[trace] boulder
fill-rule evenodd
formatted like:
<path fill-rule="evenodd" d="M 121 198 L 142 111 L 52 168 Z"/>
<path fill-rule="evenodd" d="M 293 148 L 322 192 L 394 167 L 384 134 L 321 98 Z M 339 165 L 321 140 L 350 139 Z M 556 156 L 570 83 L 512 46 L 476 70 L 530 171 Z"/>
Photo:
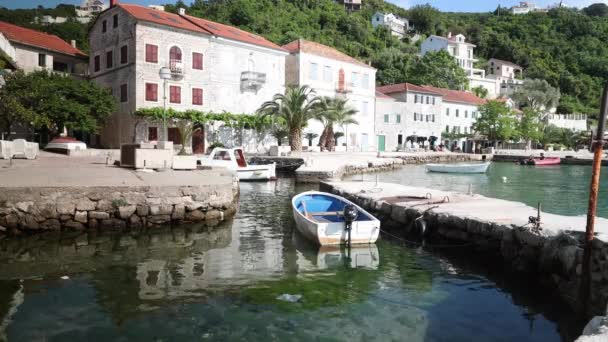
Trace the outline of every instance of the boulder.
<path fill-rule="evenodd" d="M 98 211 L 92 211 L 88 213 L 89 217 L 90 218 L 98 220 L 103 220 L 108 219 L 110 218 L 110 214 L 106 212 Z"/>
<path fill-rule="evenodd" d="M 173 220 L 183 220 L 185 217 L 185 206 L 183 205 L 175 205 L 173 210 L 172 217 Z"/>
<path fill-rule="evenodd" d="M 68 199 L 61 199 L 57 201 L 57 212 L 62 215 L 74 215 L 75 208 L 76 206 L 74 202 L 72 200 Z"/>
<path fill-rule="evenodd" d="M 137 208 L 135 205 L 127 205 L 129 206 L 125 206 L 119 207 L 119 214 L 120 218 L 124 219 L 128 219 L 130 216 L 134 214 Z"/>
<path fill-rule="evenodd" d="M 223 213 L 218 210 L 209 210 L 211 211 L 207 211 L 205 217 L 208 220 L 214 220 L 223 219 Z"/>
<path fill-rule="evenodd" d="M 96 203 L 85 197 L 78 200 L 76 204 L 76 209 L 82 211 L 88 211 L 95 210 L 96 206 Z"/>
<path fill-rule="evenodd" d="M 81 231 L 85 229 L 85 227 L 82 223 L 71 220 L 70 220 L 65 223 L 64 224 L 64 225 L 66 228 L 78 231 Z"/>
<path fill-rule="evenodd" d="M 199 210 L 194 210 L 192 211 L 187 213 L 185 217 L 186 217 L 186 220 L 191 221 L 198 222 L 196 221 L 201 221 L 205 220 L 206 216 L 205 213 Z"/>
<path fill-rule="evenodd" d="M 106 212 L 111 211 L 114 209 L 112 202 L 108 200 L 101 200 L 97 202 L 96 208 L 98 211 L 102 211 Z"/>
<path fill-rule="evenodd" d="M 129 226 L 132 228 L 138 228 L 142 227 L 142 221 L 140 217 L 136 215 L 132 215 L 129 219 Z"/>
<path fill-rule="evenodd" d="M 19 202 L 15 204 L 15 208 L 25 213 L 29 213 L 34 204 L 33 202 L 29 201 L 25 202 Z"/>
<path fill-rule="evenodd" d="M 173 206 L 171 205 L 162 205 L 158 206 L 154 205 L 155 206 L 150 206 L 150 215 L 171 215 L 173 211 Z"/>
<path fill-rule="evenodd" d="M 76 211 L 76 212 L 74 216 L 74 220 L 81 223 L 85 224 L 88 223 L 88 216 L 86 211 Z"/>
<path fill-rule="evenodd" d="M 138 216 L 143 217 L 148 216 L 149 212 L 149 207 L 146 205 L 138 205 L 136 210 Z"/>

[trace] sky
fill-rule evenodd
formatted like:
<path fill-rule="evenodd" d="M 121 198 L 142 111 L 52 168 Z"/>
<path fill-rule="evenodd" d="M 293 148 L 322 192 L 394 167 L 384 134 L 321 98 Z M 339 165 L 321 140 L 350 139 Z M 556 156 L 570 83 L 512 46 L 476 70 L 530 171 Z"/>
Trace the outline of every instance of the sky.
<path fill-rule="evenodd" d="M 498 5 L 509 7 L 518 4 L 519 0 L 386 0 L 402 7 L 407 8 L 419 4 L 424 4 L 428 3 L 442 11 L 461 12 L 487 12 L 495 10 Z M 58 3 L 80 4 L 82 0 L 0 0 L 0 7 L 15 8 L 33 8 L 41 5 L 45 7 L 55 7 Z M 585 7 L 593 3 L 603 2 L 608 4 L 608 0 L 564 0 L 565 5 L 579 7 Z M 155 4 L 160 4 L 174 2 L 171 0 L 118 0 L 130 3 L 136 3 L 144 5 Z M 560 0 L 536 0 L 535 2 L 538 6 L 545 7 L 554 4 Z"/>

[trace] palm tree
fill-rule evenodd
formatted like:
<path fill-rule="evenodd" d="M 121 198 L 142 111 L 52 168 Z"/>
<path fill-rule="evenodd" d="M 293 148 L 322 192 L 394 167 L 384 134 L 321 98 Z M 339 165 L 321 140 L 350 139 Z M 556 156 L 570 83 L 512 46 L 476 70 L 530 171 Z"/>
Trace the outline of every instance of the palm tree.
<path fill-rule="evenodd" d="M 312 146 L 312 140 L 318 137 L 319 135 L 315 133 L 311 132 L 309 132 L 305 134 L 305 137 L 308 141 L 308 145 L 309 147 Z"/>
<path fill-rule="evenodd" d="M 302 151 L 302 129 L 306 126 L 308 121 L 314 117 L 320 102 L 319 98 L 314 95 L 314 91 L 309 87 L 305 85 L 300 87 L 288 87 L 284 94 L 275 94 L 272 100 L 264 103 L 257 111 L 258 115 L 265 116 L 274 116 L 283 120 L 289 132 L 288 138 L 291 147 L 291 151 Z"/>
<path fill-rule="evenodd" d="M 334 131 L 334 125 L 341 126 L 351 124 L 356 124 L 357 122 L 353 117 L 357 112 L 356 110 L 348 106 L 347 105 L 347 99 L 339 98 L 330 98 L 326 97 L 321 100 L 314 118 L 318 120 L 325 126 L 323 132 L 319 141 L 319 145 L 322 150 L 326 149 L 330 151 L 334 150 L 336 139 Z"/>

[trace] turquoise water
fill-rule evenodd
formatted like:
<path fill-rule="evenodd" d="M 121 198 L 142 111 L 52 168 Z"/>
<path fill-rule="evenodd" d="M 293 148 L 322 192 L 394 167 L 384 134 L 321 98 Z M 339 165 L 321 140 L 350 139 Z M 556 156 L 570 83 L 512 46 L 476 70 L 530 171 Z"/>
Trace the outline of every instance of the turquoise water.
<path fill-rule="evenodd" d="M 377 173 L 379 181 L 397 183 L 407 185 L 466 192 L 471 184 L 472 192 L 491 197 L 522 202 L 534 207 L 541 201 L 543 211 L 558 214 L 571 216 L 580 215 L 586 215 L 587 211 L 591 171 L 591 166 L 566 165 L 538 167 L 495 162 L 490 167 L 487 174 L 453 174 L 427 173 L 423 165 L 410 166 L 387 172 Z M 597 214 L 601 217 L 608 217 L 608 168 L 602 167 L 603 174 L 601 178 Z M 376 174 L 348 176 L 347 179 L 356 179 L 375 180 Z M 506 183 L 502 180 L 506 176 Z"/>
<path fill-rule="evenodd" d="M 507 276 L 502 269 L 459 251 L 431 251 L 404 245 L 384 237 L 375 245 L 352 249 L 349 262 L 346 250 L 313 247 L 295 232 L 289 200 L 294 195 L 311 187 L 296 187 L 291 179 L 281 179 L 274 184 L 241 184 L 240 207 L 235 219 L 215 226 L 196 225 L 187 227 L 115 234 L 50 235 L 0 242 L 0 339 L 12 341 L 364 341 L 463 341 L 571 341 L 580 333 L 581 325 L 566 307 L 525 279 Z M 277 300 L 282 294 L 301 295 L 301 299 L 294 303 Z"/>

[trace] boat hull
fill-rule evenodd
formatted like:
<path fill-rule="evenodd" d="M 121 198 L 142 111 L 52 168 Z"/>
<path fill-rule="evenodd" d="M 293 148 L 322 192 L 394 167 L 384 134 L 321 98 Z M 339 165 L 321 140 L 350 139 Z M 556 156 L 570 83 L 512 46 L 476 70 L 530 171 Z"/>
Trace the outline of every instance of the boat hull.
<path fill-rule="evenodd" d="M 226 149 L 224 148 L 215 148 L 208 157 L 203 156 L 199 157 L 199 163 L 201 166 L 212 167 L 220 167 L 235 171 L 240 181 L 263 181 L 276 180 L 276 163 L 261 165 L 252 165 L 247 163 L 245 159 L 244 154 L 241 148 Z"/>
<path fill-rule="evenodd" d="M 252 165 L 242 168 L 238 168 L 234 171 L 236 171 L 240 181 L 261 181 L 276 180 L 276 164 L 272 164 L 262 165 Z"/>
<path fill-rule="evenodd" d="M 561 163 L 561 159 L 557 157 L 550 157 L 552 158 L 538 159 L 534 159 L 533 161 L 529 161 L 530 165 L 541 166 L 559 165 Z"/>
<path fill-rule="evenodd" d="M 469 174 L 482 173 L 486 173 L 487 170 L 491 163 L 487 163 L 475 164 L 427 164 L 426 168 L 428 172 L 447 173 L 460 173 Z"/>
<path fill-rule="evenodd" d="M 338 196 L 320 192 L 306 192 L 296 196 L 292 200 L 292 208 L 297 230 L 306 238 L 322 246 L 347 244 L 348 240 L 348 234 L 343 221 L 328 222 L 328 221 L 315 215 L 315 211 L 310 211 L 305 215 L 300 204 L 305 198 L 310 198 L 314 200 L 315 196 L 323 200 L 332 201 L 338 207 L 342 207 L 347 204 L 355 205 L 359 214 L 357 220 L 352 223 L 351 236 L 351 244 L 366 244 L 375 243 L 379 235 L 380 229 L 380 221 L 364 210 L 353 203 Z"/>

